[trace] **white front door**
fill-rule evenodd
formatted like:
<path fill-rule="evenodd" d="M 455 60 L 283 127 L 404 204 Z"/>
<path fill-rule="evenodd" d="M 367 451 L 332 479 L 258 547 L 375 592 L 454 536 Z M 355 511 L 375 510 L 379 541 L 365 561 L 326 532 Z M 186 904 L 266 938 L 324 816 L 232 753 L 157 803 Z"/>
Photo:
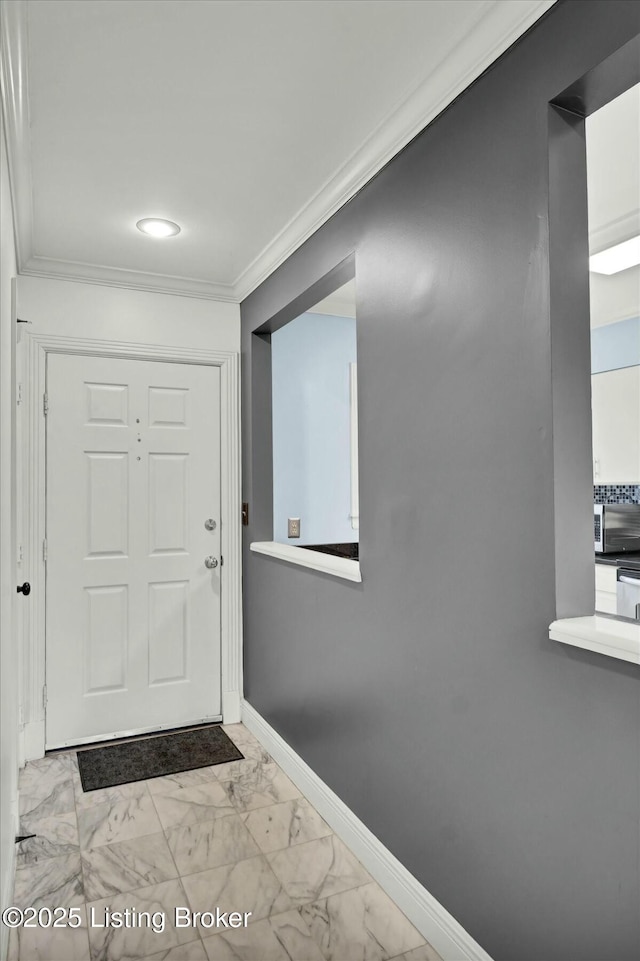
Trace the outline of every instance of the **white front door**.
<path fill-rule="evenodd" d="M 46 628 L 46 747 L 55 747 L 134 732 L 178 726 L 220 717 L 220 375 L 217 367 L 49 353 L 47 373 Z"/>

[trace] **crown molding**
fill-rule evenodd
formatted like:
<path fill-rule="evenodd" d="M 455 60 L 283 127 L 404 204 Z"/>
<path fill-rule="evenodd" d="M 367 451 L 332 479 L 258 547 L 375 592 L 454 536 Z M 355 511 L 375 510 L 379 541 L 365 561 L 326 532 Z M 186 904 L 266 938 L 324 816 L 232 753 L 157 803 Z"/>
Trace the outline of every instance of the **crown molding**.
<path fill-rule="evenodd" d="M 637 207 L 624 215 L 593 228 L 589 233 L 590 254 L 596 253 L 636 236 L 640 233 L 640 207 Z"/>
<path fill-rule="evenodd" d="M 32 256 L 19 270 L 22 275 L 42 277 L 50 279 L 72 281 L 85 283 L 144 290 L 195 298 L 237 303 L 238 299 L 232 286 L 192 278 L 131 270 L 87 263 Z"/>
<path fill-rule="evenodd" d="M 425 73 L 415 85 L 392 109 L 362 145 L 299 211 L 236 279 L 233 285 L 241 302 L 378 172 L 553 5 L 556 0 L 486 0 L 478 6 L 478 14 L 466 33 L 451 49 L 444 51 L 441 60 Z"/>
<path fill-rule="evenodd" d="M 28 44 L 26 3 L 15 0 L 3 0 L 0 4 L 0 81 L 2 108 L 4 118 L 16 248 L 18 272 L 31 256 L 33 240 L 33 210 L 28 78 L 27 63 Z"/>
<path fill-rule="evenodd" d="M 241 302 L 361 188 L 538 19 L 554 4 L 551 0 L 482 0 L 473 21 L 462 38 L 431 67 L 395 106 L 360 147 L 294 216 L 237 278 L 232 284 L 155 274 L 43 257 L 34 255 L 31 149 L 29 128 L 27 4 L 22 0 L 2 0 L 0 12 L 2 32 L 2 99 L 5 122 L 19 274 L 162 292 L 178 295 L 235 302 Z"/>

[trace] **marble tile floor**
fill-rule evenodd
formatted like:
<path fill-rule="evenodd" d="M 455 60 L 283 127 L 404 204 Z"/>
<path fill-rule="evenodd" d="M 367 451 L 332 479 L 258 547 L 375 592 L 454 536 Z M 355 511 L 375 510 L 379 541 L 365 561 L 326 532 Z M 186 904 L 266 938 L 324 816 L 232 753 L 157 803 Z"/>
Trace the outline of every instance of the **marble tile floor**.
<path fill-rule="evenodd" d="M 8 961 L 440 961 L 438 956 L 245 727 L 233 724 L 224 728 L 245 756 L 243 760 L 88 793 L 83 793 L 74 752 L 61 753 L 27 764 L 20 777 L 20 833 L 37 835 L 19 845 L 13 903 L 20 908 L 71 908 L 75 927 L 29 927 L 11 931 Z M 190 923 L 176 924 L 176 907 L 183 909 L 179 919 Z M 215 927 L 215 911 L 222 913 L 223 921 Z"/>

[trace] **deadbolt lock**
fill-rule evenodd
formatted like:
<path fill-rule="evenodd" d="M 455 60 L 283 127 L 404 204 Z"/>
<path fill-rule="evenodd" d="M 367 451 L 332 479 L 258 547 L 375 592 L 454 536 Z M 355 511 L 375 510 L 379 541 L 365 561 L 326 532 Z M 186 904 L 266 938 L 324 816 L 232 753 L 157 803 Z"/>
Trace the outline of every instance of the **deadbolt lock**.
<path fill-rule="evenodd" d="M 204 526 L 207 531 L 211 531 L 215 530 L 217 525 L 215 520 L 211 518 L 209 518 L 204 522 Z"/>

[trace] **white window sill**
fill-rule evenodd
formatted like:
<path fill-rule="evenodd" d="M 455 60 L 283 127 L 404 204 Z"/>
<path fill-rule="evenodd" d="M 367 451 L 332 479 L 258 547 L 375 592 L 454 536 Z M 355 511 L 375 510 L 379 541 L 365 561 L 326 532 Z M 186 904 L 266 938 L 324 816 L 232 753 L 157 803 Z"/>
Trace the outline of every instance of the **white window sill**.
<path fill-rule="evenodd" d="M 358 561 L 331 555 L 275 542 L 254 542 L 249 545 L 251 551 L 273 557 L 290 563 L 326 573 L 355 582 L 361 582 L 362 578 Z"/>
<path fill-rule="evenodd" d="M 596 615 L 556 620 L 549 627 L 549 637 L 559 642 L 579 647 L 640 665 L 640 624 L 602 616 Z"/>

